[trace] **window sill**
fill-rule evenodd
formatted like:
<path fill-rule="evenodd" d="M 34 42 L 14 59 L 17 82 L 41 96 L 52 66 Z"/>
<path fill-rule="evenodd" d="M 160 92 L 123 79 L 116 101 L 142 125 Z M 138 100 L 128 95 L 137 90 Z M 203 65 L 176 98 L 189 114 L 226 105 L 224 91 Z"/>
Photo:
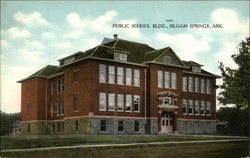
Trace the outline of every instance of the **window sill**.
<path fill-rule="evenodd" d="M 106 110 L 101 110 L 99 109 L 100 112 L 103 112 L 107 110 L 105 109 Z"/>

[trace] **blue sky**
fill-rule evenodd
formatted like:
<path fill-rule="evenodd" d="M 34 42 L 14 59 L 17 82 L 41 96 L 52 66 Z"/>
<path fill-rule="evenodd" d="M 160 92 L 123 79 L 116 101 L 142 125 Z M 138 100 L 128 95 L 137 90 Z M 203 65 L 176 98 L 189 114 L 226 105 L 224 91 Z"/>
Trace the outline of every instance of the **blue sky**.
<path fill-rule="evenodd" d="M 1 2 L 1 110 L 7 112 L 16 112 L 20 111 L 21 86 L 16 81 L 26 77 L 43 67 L 49 64 L 58 65 L 57 59 L 76 52 L 80 50 L 84 51 L 98 45 L 104 37 L 112 37 L 114 33 L 118 34 L 119 38 L 146 43 L 155 48 L 161 48 L 169 46 L 173 48 L 182 60 L 193 60 L 205 65 L 204 69 L 214 73 L 219 74 L 218 65 L 218 61 L 224 62 L 227 66 L 236 67 L 230 57 L 233 54 L 237 52 L 236 46 L 242 40 L 249 35 L 249 2 L 245 1 L 218 1 L 220 2 L 208 1 L 199 2 L 193 1 L 182 2 L 166 1 L 154 1 L 134 2 L 128 1 L 123 2 L 109 1 L 105 2 L 97 1 L 59 1 L 43 1 L 37 2 L 25 1 Z M 195 29 L 151 29 L 118 29 L 112 28 L 112 24 L 116 23 L 143 24 L 169 24 L 166 19 L 171 19 L 173 24 L 223 24 L 223 29 L 207 29 L 203 28 Z"/>

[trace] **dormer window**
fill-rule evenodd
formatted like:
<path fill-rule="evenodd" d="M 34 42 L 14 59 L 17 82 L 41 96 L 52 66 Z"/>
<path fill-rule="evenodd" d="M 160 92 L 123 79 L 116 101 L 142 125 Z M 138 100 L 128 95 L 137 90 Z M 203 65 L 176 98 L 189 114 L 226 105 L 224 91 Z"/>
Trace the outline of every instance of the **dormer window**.
<path fill-rule="evenodd" d="M 76 57 L 69 57 L 71 58 L 67 58 L 64 60 L 64 64 L 67 64 L 72 62 L 75 58 Z"/>
<path fill-rule="evenodd" d="M 127 61 L 127 54 L 119 53 L 114 53 L 114 60 Z"/>
<path fill-rule="evenodd" d="M 192 66 L 192 71 L 198 73 L 202 72 L 201 71 L 201 67 L 197 66 Z"/>

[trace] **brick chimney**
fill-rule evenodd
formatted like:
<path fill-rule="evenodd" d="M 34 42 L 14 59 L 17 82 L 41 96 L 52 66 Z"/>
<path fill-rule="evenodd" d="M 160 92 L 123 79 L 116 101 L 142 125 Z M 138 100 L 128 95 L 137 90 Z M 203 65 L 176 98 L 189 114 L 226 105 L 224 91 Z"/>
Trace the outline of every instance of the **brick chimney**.
<path fill-rule="evenodd" d="M 118 34 L 114 34 L 113 36 L 116 41 L 118 38 Z"/>

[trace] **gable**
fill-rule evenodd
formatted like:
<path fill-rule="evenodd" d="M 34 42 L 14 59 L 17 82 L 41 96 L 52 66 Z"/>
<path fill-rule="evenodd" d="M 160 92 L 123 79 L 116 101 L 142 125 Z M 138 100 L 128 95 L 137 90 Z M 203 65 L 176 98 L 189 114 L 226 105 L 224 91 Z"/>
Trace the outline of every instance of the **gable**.
<path fill-rule="evenodd" d="M 162 63 L 168 65 L 174 65 L 181 66 L 185 66 L 184 64 L 179 58 L 173 51 L 170 47 L 169 49 L 162 53 L 155 61 L 156 62 Z"/>

